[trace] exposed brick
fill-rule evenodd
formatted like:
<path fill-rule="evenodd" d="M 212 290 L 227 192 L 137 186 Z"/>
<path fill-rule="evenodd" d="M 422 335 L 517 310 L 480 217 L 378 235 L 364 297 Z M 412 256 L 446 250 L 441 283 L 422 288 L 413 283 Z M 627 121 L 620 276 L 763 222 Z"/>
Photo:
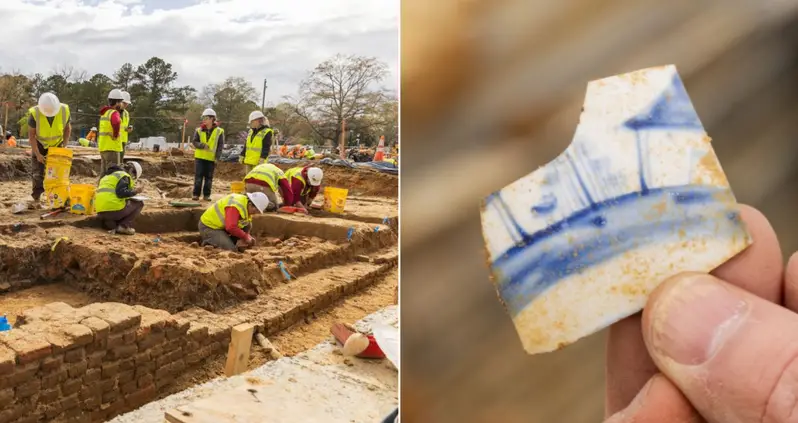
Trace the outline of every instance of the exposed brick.
<path fill-rule="evenodd" d="M 172 385 L 175 381 L 173 377 L 165 377 L 167 378 L 159 379 L 161 380 L 156 379 L 156 385 L 157 389 L 162 391 L 168 389 L 170 385 Z"/>
<path fill-rule="evenodd" d="M 104 403 L 108 403 L 113 401 L 119 398 L 120 391 L 118 389 L 114 389 L 103 393 L 102 398 L 102 402 Z"/>
<path fill-rule="evenodd" d="M 134 370 L 136 366 L 134 358 L 130 358 L 126 359 L 119 362 L 120 368 L 120 370 L 124 371 L 127 370 Z"/>
<path fill-rule="evenodd" d="M 135 343 L 137 338 L 137 334 L 136 330 L 128 330 L 123 333 L 123 340 L 124 344 L 133 344 Z"/>
<path fill-rule="evenodd" d="M 126 397 L 126 401 L 129 407 L 136 408 L 147 403 L 151 401 L 156 398 L 157 392 L 156 385 L 149 385 L 131 394 Z"/>
<path fill-rule="evenodd" d="M 97 409 L 100 407 L 101 403 L 101 396 L 98 395 L 98 396 L 86 398 L 81 403 L 81 407 L 86 410 L 92 411 Z"/>
<path fill-rule="evenodd" d="M 77 407 L 80 405 L 80 401 L 77 394 L 72 394 L 61 399 L 62 409 L 64 410 L 68 410 L 72 408 Z"/>
<path fill-rule="evenodd" d="M 39 423 L 41 418 L 39 414 L 37 413 L 35 414 L 29 414 L 25 416 L 21 417 L 16 420 L 15 419 L 15 423 Z"/>
<path fill-rule="evenodd" d="M 148 374 L 141 376 L 137 381 L 138 388 L 143 388 L 152 384 L 153 384 L 154 380 L 154 376 L 151 374 Z"/>
<path fill-rule="evenodd" d="M 83 325 L 77 324 L 72 324 L 65 327 L 63 331 L 65 335 L 71 339 L 72 343 L 77 346 L 83 346 L 88 345 L 92 343 L 94 339 L 94 335 L 92 330 L 88 327 Z"/>
<path fill-rule="evenodd" d="M 56 417 L 60 415 L 63 411 L 63 407 L 61 401 L 56 401 L 44 407 L 43 408 L 44 413 L 47 418 L 47 421 L 52 421 Z"/>
<path fill-rule="evenodd" d="M 42 377 L 41 381 L 43 389 L 47 389 L 54 388 L 64 382 L 68 378 L 68 374 L 67 370 L 63 368 L 59 370 L 48 375 Z"/>
<path fill-rule="evenodd" d="M 82 387 L 79 393 L 79 398 L 82 400 L 86 400 L 95 397 L 101 397 L 102 393 L 102 388 L 99 383 L 94 385 Z"/>
<path fill-rule="evenodd" d="M 134 380 L 135 381 L 128 382 L 124 384 L 120 385 L 120 392 L 124 395 L 126 395 L 135 392 L 138 388 L 137 382 Z"/>
<path fill-rule="evenodd" d="M 61 397 L 61 393 L 59 388 L 51 388 L 53 389 L 48 389 L 40 391 L 39 402 L 41 404 L 49 404 L 57 400 Z"/>
<path fill-rule="evenodd" d="M 39 334 L 30 333 L 22 329 L 15 329 L 15 330 L 0 332 L 0 343 L 4 344 L 16 353 L 16 359 L 18 364 L 24 364 L 37 361 L 51 354 L 52 347 L 45 337 Z"/>
<path fill-rule="evenodd" d="M 98 368 L 102 366 L 104 357 L 107 354 L 106 351 L 96 351 L 98 352 L 91 353 L 88 357 L 88 362 L 89 368 Z"/>
<path fill-rule="evenodd" d="M 79 378 L 76 379 L 72 378 L 66 381 L 61 385 L 61 389 L 62 393 L 66 396 L 74 394 L 79 392 L 82 386 L 82 380 Z"/>
<path fill-rule="evenodd" d="M 181 349 L 184 345 L 186 341 L 185 335 L 182 337 L 178 338 L 167 341 L 164 345 L 164 349 L 165 353 Z"/>
<path fill-rule="evenodd" d="M 118 376 L 118 380 L 119 384 L 125 383 L 128 382 L 135 380 L 135 371 L 132 369 L 126 371 L 120 372 Z"/>
<path fill-rule="evenodd" d="M 195 364 L 201 361 L 203 357 L 201 355 L 200 351 L 195 351 L 195 352 L 188 354 L 185 358 L 185 362 L 190 365 Z"/>
<path fill-rule="evenodd" d="M 93 316 L 82 320 L 81 324 L 89 328 L 93 332 L 95 340 L 107 337 L 110 329 L 110 325 L 103 320 Z"/>
<path fill-rule="evenodd" d="M 12 399 L 14 398 L 14 389 L 12 388 L 5 388 L 7 389 L 0 390 L 0 404 L 10 404 Z"/>
<path fill-rule="evenodd" d="M 131 345 L 126 345 L 114 348 L 110 351 L 109 355 L 109 359 L 114 360 L 130 357 L 137 353 L 138 349 L 137 344 L 129 344 Z"/>
<path fill-rule="evenodd" d="M 183 330 L 179 328 L 174 328 L 176 329 L 170 329 L 166 331 L 167 340 L 168 339 L 170 340 L 182 337 L 186 335 L 187 329 Z"/>
<path fill-rule="evenodd" d="M 81 361 L 67 366 L 68 374 L 70 378 L 80 378 L 86 374 L 88 367 L 88 361 Z"/>
<path fill-rule="evenodd" d="M 111 349 L 114 348 L 124 345 L 124 341 L 123 336 L 125 336 L 121 333 L 114 333 L 110 335 L 109 335 L 107 339 L 107 348 Z"/>
<path fill-rule="evenodd" d="M 150 362 L 144 363 L 138 366 L 135 370 L 135 375 L 137 378 L 142 376 L 146 374 L 150 374 L 155 372 L 156 366 L 155 362 Z"/>
<path fill-rule="evenodd" d="M 103 393 L 116 389 L 117 385 L 117 383 L 116 379 L 108 379 L 106 380 L 102 380 L 99 384 L 100 387 Z"/>
<path fill-rule="evenodd" d="M 87 370 L 84 377 L 83 376 L 83 381 L 85 384 L 89 384 L 93 382 L 99 381 L 101 379 L 102 371 L 101 369 L 95 369 L 88 369 Z"/>
<path fill-rule="evenodd" d="M 150 354 L 152 358 L 153 359 L 157 359 L 155 358 L 162 356 L 165 351 L 164 345 L 162 344 L 158 344 L 160 345 L 156 345 L 149 349 Z"/>
<path fill-rule="evenodd" d="M 64 356 L 64 362 L 69 363 L 73 363 L 85 360 L 86 356 L 84 348 L 76 348 L 78 349 L 73 349 L 66 352 Z"/>
<path fill-rule="evenodd" d="M 192 322 L 186 334 L 192 339 L 202 344 L 208 337 L 208 327 L 204 325 L 200 324 L 196 322 Z"/>
<path fill-rule="evenodd" d="M 85 307 L 90 314 L 103 320 L 110 325 L 110 332 L 112 333 L 121 331 L 130 328 L 138 326 L 141 320 L 141 315 L 128 305 L 117 303 L 95 303 Z"/>
<path fill-rule="evenodd" d="M 63 364 L 64 360 L 64 355 L 58 355 L 54 356 L 47 357 L 41 361 L 41 370 L 45 373 L 51 372 L 51 371 L 59 369 Z"/>
<path fill-rule="evenodd" d="M 133 356 L 135 365 L 139 365 L 143 363 L 148 362 L 151 360 L 150 352 L 148 351 L 143 351 L 145 352 L 140 352 Z"/>
<path fill-rule="evenodd" d="M 159 344 L 164 342 L 166 339 L 166 334 L 163 332 L 158 332 L 154 333 L 150 333 L 145 337 L 138 341 L 138 346 L 140 350 L 145 350 Z"/>
<path fill-rule="evenodd" d="M 174 318 L 167 311 L 148 308 L 140 305 L 137 305 L 132 308 L 141 314 L 141 319 L 139 331 L 142 332 L 155 332 L 162 331 L 166 326 L 167 322 L 173 323 Z"/>
<path fill-rule="evenodd" d="M 8 407 L 4 407 L 0 412 L 0 422 L 14 422 L 18 420 L 27 410 L 25 406 L 17 404 Z"/>
<path fill-rule="evenodd" d="M 0 376 L 3 376 L 12 373 L 14 370 L 16 362 L 16 354 L 13 350 L 2 345 L 0 345 Z"/>
<path fill-rule="evenodd" d="M 102 369 L 102 378 L 105 379 L 110 378 L 117 375 L 119 372 L 119 364 L 118 362 L 116 363 L 109 363 L 103 364 Z"/>
<path fill-rule="evenodd" d="M 156 366 L 160 368 L 166 365 L 179 359 L 183 356 L 182 350 L 178 349 L 167 353 L 163 355 L 156 360 Z"/>
<path fill-rule="evenodd" d="M 15 391 L 15 395 L 17 399 L 29 397 L 37 393 L 41 390 L 41 380 L 37 379 L 32 380 L 18 386 Z"/>
<path fill-rule="evenodd" d="M 182 360 L 178 360 L 156 370 L 155 377 L 157 381 L 162 379 L 171 377 L 185 370 L 185 362 Z"/>
<path fill-rule="evenodd" d="M 108 335 L 104 336 L 106 337 L 99 338 L 95 338 L 95 340 L 89 347 L 89 348 L 92 352 L 99 351 L 103 351 L 107 349 L 108 347 Z"/>

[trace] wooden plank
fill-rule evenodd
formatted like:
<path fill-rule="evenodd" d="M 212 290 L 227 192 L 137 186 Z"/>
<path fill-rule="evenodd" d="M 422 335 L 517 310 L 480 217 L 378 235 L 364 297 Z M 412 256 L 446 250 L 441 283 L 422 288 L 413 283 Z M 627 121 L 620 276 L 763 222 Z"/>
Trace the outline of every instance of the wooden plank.
<path fill-rule="evenodd" d="M 247 368 L 253 334 L 255 328 L 255 324 L 246 323 L 235 326 L 232 329 L 231 341 L 229 345 L 227 359 L 225 369 L 225 374 L 229 377 L 244 372 Z"/>
<path fill-rule="evenodd" d="M 225 391 L 211 397 L 190 403 L 165 412 L 165 419 L 171 423 L 258 423 L 265 421 L 268 411 L 264 405 L 267 398 L 259 397 L 260 393 L 258 389 L 241 387 L 230 391 Z M 231 404 L 236 405 L 231 408 Z"/>

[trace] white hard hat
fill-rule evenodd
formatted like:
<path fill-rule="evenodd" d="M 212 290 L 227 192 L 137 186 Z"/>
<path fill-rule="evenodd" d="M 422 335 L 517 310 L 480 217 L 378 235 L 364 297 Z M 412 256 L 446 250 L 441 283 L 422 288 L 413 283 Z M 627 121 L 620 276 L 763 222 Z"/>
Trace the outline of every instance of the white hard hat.
<path fill-rule="evenodd" d="M 321 184 L 323 176 L 323 170 L 317 167 L 312 167 L 307 170 L 307 175 L 311 186 L 318 186 Z"/>
<path fill-rule="evenodd" d="M 134 162 L 136 161 L 128 163 L 132 166 L 133 174 L 133 175 L 135 179 L 139 179 L 141 177 L 142 173 L 142 169 L 141 165 L 137 162 Z"/>
<path fill-rule="evenodd" d="M 124 100 L 123 93 L 120 89 L 116 89 L 112 89 L 108 95 L 108 99 L 111 100 Z"/>
<path fill-rule="evenodd" d="M 256 192 L 252 193 L 248 193 L 246 194 L 255 207 L 262 213 L 266 210 L 270 203 L 268 197 L 264 193 L 260 192 Z"/>
<path fill-rule="evenodd" d="M 61 104 L 59 100 L 55 94 L 48 92 L 41 95 L 38 101 L 38 106 L 40 111 L 47 117 L 54 117 L 58 112 L 60 110 Z"/>
<path fill-rule="evenodd" d="M 249 116 L 249 120 L 250 122 L 257 119 L 264 118 L 266 118 L 265 117 L 261 111 L 252 111 Z"/>
<path fill-rule="evenodd" d="M 216 113 L 213 109 L 207 108 L 209 109 L 205 109 L 202 113 L 202 116 L 209 116 L 216 117 Z"/>
<path fill-rule="evenodd" d="M 123 102 L 124 102 L 128 104 L 132 104 L 131 97 L 128 91 L 122 91 Z"/>
<path fill-rule="evenodd" d="M 93 127 L 89 130 L 92 131 L 97 131 L 97 128 L 95 127 Z"/>

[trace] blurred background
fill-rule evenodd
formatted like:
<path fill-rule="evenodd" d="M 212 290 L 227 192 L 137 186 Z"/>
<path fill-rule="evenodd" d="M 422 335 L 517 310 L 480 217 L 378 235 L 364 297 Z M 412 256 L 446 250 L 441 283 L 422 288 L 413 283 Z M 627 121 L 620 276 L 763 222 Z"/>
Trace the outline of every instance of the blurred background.
<path fill-rule="evenodd" d="M 551 160 L 567 146 L 575 129 L 587 81 L 652 66 L 676 64 L 739 201 L 756 206 L 767 215 L 779 235 L 785 255 L 798 249 L 798 225 L 794 224 L 798 201 L 798 136 L 798 0 L 672 0 L 668 2 L 649 0 L 402 0 L 401 93 L 402 169 L 401 190 L 402 422 L 600 422 L 603 416 L 605 334 L 599 334 L 551 355 L 529 356 L 525 352 L 489 281 L 479 222 L 479 202 L 483 197 Z"/>

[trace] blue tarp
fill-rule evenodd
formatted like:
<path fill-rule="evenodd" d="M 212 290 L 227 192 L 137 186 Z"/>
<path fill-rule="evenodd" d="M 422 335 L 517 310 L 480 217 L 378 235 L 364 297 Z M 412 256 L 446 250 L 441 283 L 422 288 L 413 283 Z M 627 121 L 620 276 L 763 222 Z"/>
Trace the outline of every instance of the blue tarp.
<path fill-rule="evenodd" d="M 398 167 L 389 162 L 367 162 L 357 163 L 341 159 L 334 159 L 328 157 L 318 161 L 319 164 L 334 166 L 353 168 L 369 168 L 384 173 L 398 175 Z M 302 165 L 313 162 L 307 160 L 286 158 L 278 156 L 271 156 L 267 159 L 270 163 L 288 165 Z"/>

